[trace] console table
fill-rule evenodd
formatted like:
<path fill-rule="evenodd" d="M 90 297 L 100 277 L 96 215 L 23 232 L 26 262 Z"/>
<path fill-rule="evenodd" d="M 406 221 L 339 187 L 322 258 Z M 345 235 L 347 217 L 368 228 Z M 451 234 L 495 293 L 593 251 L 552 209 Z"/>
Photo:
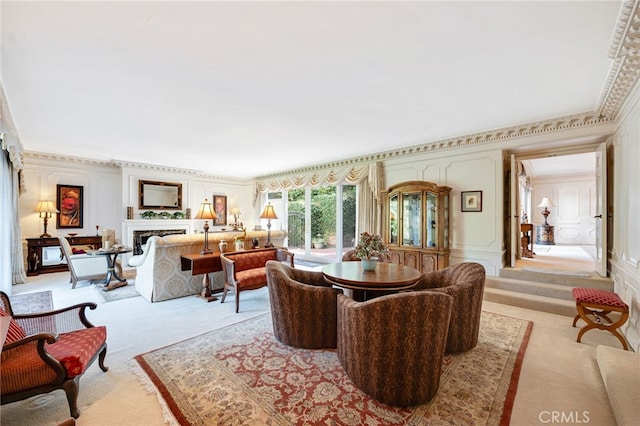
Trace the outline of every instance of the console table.
<path fill-rule="evenodd" d="M 68 271 L 68 265 L 62 262 L 54 265 L 42 265 L 42 252 L 44 247 L 59 247 L 60 243 L 57 237 L 50 237 L 46 238 L 26 238 L 28 247 L 27 262 L 27 276 L 39 275 L 41 273 L 46 273 Z M 66 238 L 71 246 L 91 246 L 95 251 L 102 247 L 102 236 L 67 236 Z"/>

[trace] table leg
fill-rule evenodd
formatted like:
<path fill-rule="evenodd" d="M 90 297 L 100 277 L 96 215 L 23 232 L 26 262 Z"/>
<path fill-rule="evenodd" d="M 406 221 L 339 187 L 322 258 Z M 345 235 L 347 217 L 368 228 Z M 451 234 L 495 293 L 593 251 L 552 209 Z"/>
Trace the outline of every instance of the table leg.
<path fill-rule="evenodd" d="M 114 289 L 128 285 L 127 280 L 119 277 L 115 269 L 116 262 L 119 252 L 114 254 L 107 254 L 107 261 L 108 265 L 106 278 L 105 281 L 105 286 L 104 291 L 110 291 Z M 117 282 L 111 283 L 112 278 L 115 278 Z"/>
<path fill-rule="evenodd" d="M 208 302 L 214 301 L 219 299 L 218 298 L 214 296 L 212 296 L 210 289 L 210 283 L 209 274 L 205 272 L 203 279 L 203 287 L 200 298 L 201 297 Z"/>

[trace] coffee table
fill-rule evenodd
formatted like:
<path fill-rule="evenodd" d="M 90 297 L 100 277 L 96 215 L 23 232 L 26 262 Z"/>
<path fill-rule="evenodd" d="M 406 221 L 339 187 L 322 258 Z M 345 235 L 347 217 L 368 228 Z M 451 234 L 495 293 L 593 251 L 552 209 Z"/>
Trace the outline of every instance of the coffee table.
<path fill-rule="evenodd" d="M 421 272 L 413 268 L 393 263 L 379 262 L 374 271 L 365 271 L 359 261 L 344 262 L 329 264 L 322 267 L 321 271 L 328 282 L 336 286 L 353 290 L 353 296 L 354 300 L 362 301 L 375 296 L 377 292 L 389 292 L 398 291 L 410 288 L 416 285 L 422 276 Z"/>

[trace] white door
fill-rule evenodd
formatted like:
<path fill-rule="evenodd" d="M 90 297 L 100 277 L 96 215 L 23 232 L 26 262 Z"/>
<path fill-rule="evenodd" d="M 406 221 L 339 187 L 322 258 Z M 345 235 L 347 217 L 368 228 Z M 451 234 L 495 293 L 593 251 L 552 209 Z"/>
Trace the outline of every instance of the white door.
<path fill-rule="evenodd" d="M 518 256 L 518 252 L 520 248 L 520 239 L 518 201 L 518 176 L 515 155 L 511 154 L 510 163 L 511 172 L 510 173 L 509 191 L 510 207 L 509 224 L 505 224 L 505 226 L 510 226 L 510 259 L 511 267 L 516 267 L 516 263 Z"/>
<path fill-rule="evenodd" d="M 607 170 L 606 143 L 601 143 L 596 150 L 596 207 L 595 211 L 596 241 L 596 259 L 595 263 L 596 271 L 601 276 L 606 277 L 607 273 L 607 203 Z"/>

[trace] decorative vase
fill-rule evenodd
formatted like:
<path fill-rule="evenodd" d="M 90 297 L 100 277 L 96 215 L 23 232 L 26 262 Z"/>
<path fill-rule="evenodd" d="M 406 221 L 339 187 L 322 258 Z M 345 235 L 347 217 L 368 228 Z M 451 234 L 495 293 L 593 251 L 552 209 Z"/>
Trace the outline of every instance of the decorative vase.
<path fill-rule="evenodd" d="M 361 259 L 363 270 L 368 271 L 372 271 L 376 269 L 377 263 L 377 259 Z"/>
<path fill-rule="evenodd" d="M 225 253 L 227 249 L 227 244 L 226 240 L 221 240 L 219 243 L 219 249 L 220 253 Z"/>

